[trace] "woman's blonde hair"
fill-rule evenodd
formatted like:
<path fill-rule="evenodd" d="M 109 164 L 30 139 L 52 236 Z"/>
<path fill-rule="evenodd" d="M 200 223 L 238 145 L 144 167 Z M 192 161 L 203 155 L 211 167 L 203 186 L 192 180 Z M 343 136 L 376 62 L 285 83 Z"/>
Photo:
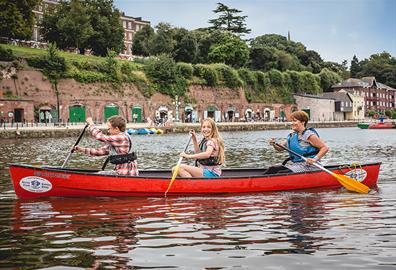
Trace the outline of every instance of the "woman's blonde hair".
<path fill-rule="evenodd" d="M 216 139 L 219 147 L 218 162 L 221 164 L 225 164 L 225 157 L 224 142 L 219 132 L 215 121 L 211 118 L 205 118 L 201 123 L 201 129 L 202 127 L 202 126 L 205 122 L 210 124 L 212 130 L 211 131 L 210 138 Z"/>

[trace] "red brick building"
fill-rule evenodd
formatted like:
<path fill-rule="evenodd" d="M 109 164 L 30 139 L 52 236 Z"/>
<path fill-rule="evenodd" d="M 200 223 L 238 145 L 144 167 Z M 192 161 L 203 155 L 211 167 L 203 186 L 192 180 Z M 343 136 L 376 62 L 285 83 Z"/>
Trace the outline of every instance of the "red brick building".
<path fill-rule="evenodd" d="M 383 84 L 376 81 L 375 77 L 363 77 L 362 79 L 358 79 L 352 78 L 346 80 L 332 86 L 333 91 L 337 92 L 343 89 L 355 95 L 362 95 L 365 99 L 365 111 L 372 110 L 384 112 L 386 110 L 391 110 L 396 108 L 396 97 L 395 93 L 396 89 Z"/>

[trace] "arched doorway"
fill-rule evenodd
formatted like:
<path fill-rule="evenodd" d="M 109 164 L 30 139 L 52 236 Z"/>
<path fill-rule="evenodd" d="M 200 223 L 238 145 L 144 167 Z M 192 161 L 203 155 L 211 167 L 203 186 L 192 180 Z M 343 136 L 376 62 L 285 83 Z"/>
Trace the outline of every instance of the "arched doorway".
<path fill-rule="evenodd" d="M 246 109 L 245 113 L 245 117 L 246 121 L 253 121 L 253 110 L 251 108 L 247 108 L 249 109 Z"/>
<path fill-rule="evenodd" d="M 161 105 L 156 112 L 156 116 L 155 120 L 156 124 L 161 125 L 163 125 L 166 121 L 168 118 L 168 110 L 167 106 Z"/>
<path fill-rule="evenodd" d="M 141 123 L 142 121 L 142 107 L 140 105 L 136 105 L 132 107 L 132 113 L 131 111 L 132 117 L 132 122 L 135 123 Z"/>
<path fill-rule="evenodd" d="M 56 118 L 56 110 L 53 108 L 49 106 L 43 106 L 39 108 L 39 123 L 53 123 Z"/>
<path fill-rule="evenodd" d="M 14 122 L 24 122 L 24 109 L 20 108 L 15 108 L 14 111 Z"/>
<path fill-rule="evenodd" d="M 115 104 L 109 104 L 105 106 L 104 111 L 104 120 L 107 121 L 107 119 L 111 117 L 111 116 L 118 115 L 119 115 L 119 107 Z"/>
<path fill-rule="evenodd" d="M 264 111 L 264 121 L 270 121 L 271 119 L 271 110 L 269 108 L 265 108 Z"/>
<path fill-rule="evenodd" d="M 188 105 L 186 106 L 184 111 L 185 111 L 184 121 L 187 123 L 192 123 L 193 121 L 193 107 L 190 105 Z"/>
<path fill-rule="evenodd" d="M 236 111 L 234 107 L 228 107 L 226 112 L 225 117 L 226 121 L 231 122 L 233 122 L 235 119 L 235 111 Z"/>
<path fill-rule="evenodd" d="M 86 111 L 85 106 L 81 105 L 74 105 L 69 107 L 69 122 L 73 123 L 84 122 L 86 119 Z"/>

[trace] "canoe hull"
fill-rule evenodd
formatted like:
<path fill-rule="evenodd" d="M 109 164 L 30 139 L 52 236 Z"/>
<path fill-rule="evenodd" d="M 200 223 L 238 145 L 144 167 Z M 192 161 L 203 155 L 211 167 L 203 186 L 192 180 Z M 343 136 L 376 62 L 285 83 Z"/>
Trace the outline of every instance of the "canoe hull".
<path fill-rule="evenodd" d="M 150 196 L 163 196 L 170 182 L 171 171 L 143 171 L 139 177 L 132 177 L 98 174 L 91 170 L 84 170 L 40 167 L 17 164 L 10 164 L 10 173 L 16 195 L 20 198 L 53 197 L 103 197 Z M 263 175 L 265 169 L 224 169 L 223 177 L 214 179 L 201 179 L 197 178 L 189 179 L 176 179 L 167 195 L 177 195 L 187 196 L 192 195 L 257 192 L 272 191 L 280 191 L 317 188 L 337 188 L 341 187 L 340 183 L 332 176 L 322 171 L 302 173 Z M 335 166 L 329 169 L 339 174 L 346 173 L 351 177 L 355 174 L 362 175 L 359 180 L 370 188 L 376 186 L 381 163 L 365 164 L 357 168 L 346 168 L 342 166 Z"/>
<path fill-rule="evenodd" d="M 387 122 L 383 123 L 379 122 L 381 123 L 376 123 L 369 125 L 368 129 L 392 129 L 396 127 L 395 123 L 391 122 Z"/>

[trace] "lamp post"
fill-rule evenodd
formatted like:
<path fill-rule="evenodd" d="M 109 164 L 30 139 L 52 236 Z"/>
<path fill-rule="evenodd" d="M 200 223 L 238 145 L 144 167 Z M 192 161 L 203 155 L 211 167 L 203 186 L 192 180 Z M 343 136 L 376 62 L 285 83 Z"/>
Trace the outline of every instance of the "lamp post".
<path fill-rule="evenodd" d="M 179 97 L 177 94 L 175 97 L 175 103 L 174 101 L 175 107 L 175 121 L 177 122 L 181 121 L 179 119 L 179 105 L 180 107 Z"/>

